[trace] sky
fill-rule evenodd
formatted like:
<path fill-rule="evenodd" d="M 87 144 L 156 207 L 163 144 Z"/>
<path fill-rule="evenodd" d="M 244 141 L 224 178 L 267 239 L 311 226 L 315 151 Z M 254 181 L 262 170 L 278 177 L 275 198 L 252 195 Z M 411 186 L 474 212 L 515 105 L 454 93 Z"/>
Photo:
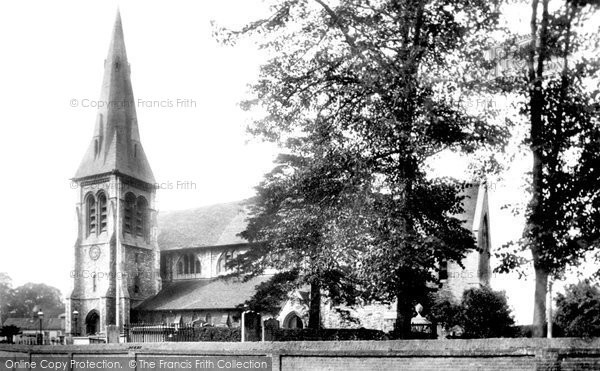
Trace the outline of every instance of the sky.
<path fill-rule="evenodd" d="M 38 1 L 0 2 L 0 40 L 4 52 L 0 62 L 0 108 L 2 115 L 0 154 L 3 179 L 0 183 L 2 243 L 0 249 L 0 272 L 8 272 L 16 286 L 29 282 L 42 282 L 59 288 L 65 296 L 69 295 L 77 226 L 75 207 L 78 194 L 71 180 L 92 137 L 96 114 L 93 103 L 99 99 L 103 68 L 117 7 L 121 13 L 134 93 L 142 143 L 160 188 L 157 197 L 157 209 L 161 212 L 243 199 L 253 195 L 255 186 L 271 168 L 277 149 L 271 144 L 258 142 L 245 133 L 248 117 L 239 106 L 265 57 L 248 41 L 231 48 L 219 45 L 212 36 L 211 22 L 236 28 L 266 12 L 262 2 L 256 0 L 178 1 Z M 493 250 L 521 234 L 522 222 L 500 207 L 507 202 L 523 201 L 522 178 L 532 163 L 524 156 L 506 175 L 504 181 L 490 187 L 490 223 Z M 492 280 L 494 288 L 506 291 L 518 323 L 531 323 L 533 279 L 519 280 L 513 275 L 495 275 Z M 459 176 L 464 173 L 463 159 L 451 157 L 437 161 L 439 175 Z M 528 12 L 515 12 L 516 22 L 527 21 Z"/>
<path fill-rule="evenodd" d="M 256 78 L 261 58 L 254 47 L 242 44 L 234 48 L 220 46 L 212 37 L 211 19 L 224 26 L 237 27 L 260 15 L 262 3 L 254 0 L 186 1 L 166 2 L 151 1 L 135 2 L 97 1 L 29 1 L 0 3 L 0 38 L 4 57 L 0 59 L 0 108 L 3 116 L 0 152 L 3 180 L 0 184 L 2 240 L 0 255 L 0 272 L 5 271 L 12 277 L 14 286 L 31 281 L 42 282 L 58 287 L 68 296 L 77 222 L 75 212 L 77 193 L 71 180 L 92 138 L 97 109 L 91 106 L 100 98 L 103 69 L 117 8 L 121 13 L 135 99 L 141 139 L 157 181 L 162 185 L 156 200 L 159 212 L 243 199 L 253 195 L 254 187 L 271 167 L 276 151 L 272 145 L 255 142 L 245 133 L 246 117 L 237 104 L 247 93 L 247 85 Z"/>

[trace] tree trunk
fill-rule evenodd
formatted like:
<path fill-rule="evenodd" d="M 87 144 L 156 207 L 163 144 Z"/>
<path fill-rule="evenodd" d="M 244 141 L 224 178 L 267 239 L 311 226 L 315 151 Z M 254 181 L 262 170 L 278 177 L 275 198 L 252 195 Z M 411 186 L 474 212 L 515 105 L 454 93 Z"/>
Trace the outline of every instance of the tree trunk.
<path fill-rule="evenodd" d="M 321 326 L 321 300 L 320 283 L 311 283 L 311 290 L 309 310 L 309 317 L 308 328 L 313 329 L 319 329 Z"/>
<path fill-rule="evenodd" d="M 546 301 L 547 291 L 548 273 L 542 268 L 535 268 L 535 285 L 534 304 L 533 327 L 533 337 L 543 337 L 546 319 Z"/>
<path fill-rule="evenodd" d="M 543 337 L 545 321 L 545 305 L 548 275 L 548 270 L 544 267 L 542 255 L 544 247 L 541 236 L 543 229 L 541 221 L 545 218 L 543 207 L 543 189 L 544 185 L 543 178 L 544 157 L 543 148 L 543 108 L 545 103 L 543 94 L 544 64 L 547 58 L 548 29 L 549 25 L 548 0 L 542 0 L 542 16 L 539 33 L 539 44 L 538 41 L 538 25 L 537 16 L 539 0 L 532 0 L 531 35 L 531 45 L 528 58 L 528 77 L 530 84 L 529 96 L 530 100 L 530 132 L 531 148 L 533 155 L 532 180 L 532 198 L 529 206 L 530 210 L 526 228 L 530 249 L 533 257 L 536 280 L 534 302 L 533 337 Z"/>
<path fill-rule="evenodd" d="M 396 322 L 394 331 L 396 338 L 407 339 L 411 337 L 411 321 L 413 312 L 412 305 L 412 300 L 406 297 L 406 295 L 398 294 L 397 299 L 397 303 Z"/>

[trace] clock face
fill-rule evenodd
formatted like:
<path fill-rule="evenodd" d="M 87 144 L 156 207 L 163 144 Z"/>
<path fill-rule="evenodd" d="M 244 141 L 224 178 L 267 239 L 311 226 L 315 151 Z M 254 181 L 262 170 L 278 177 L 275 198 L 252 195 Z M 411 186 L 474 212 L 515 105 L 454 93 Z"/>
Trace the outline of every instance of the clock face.
<path fill-rule="evenodd" d="M 92 260 L 96 260 L 100 257 L 101 251 L 99 247 L 97 246 L 92 246 L 89 251 L 89 255 Z"/>

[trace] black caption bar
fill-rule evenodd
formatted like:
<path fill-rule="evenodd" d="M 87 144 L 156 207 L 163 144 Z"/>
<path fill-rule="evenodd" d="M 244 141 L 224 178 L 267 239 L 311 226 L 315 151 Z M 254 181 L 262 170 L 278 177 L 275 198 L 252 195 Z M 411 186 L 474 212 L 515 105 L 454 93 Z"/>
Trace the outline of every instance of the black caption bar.
<path fill-rule="evenodd" d="M 0 357 L 0 371 L 19 370 L 67 371 L 108 370 L 146 371 L 155 370 L 201 370 L 206 371 L 217 370 L 222 371 L 231 370 L 235 371 L 256 370 L 272 370 L 272 357 L 262 356 L 154 356 L 139 355 L 134 358 L 127 355 L 91 355 L 81 356 L 74 354 L 72 359 L 66 356 L 52 356 L 34 355 L 30 358 L 26 356 Z"/>

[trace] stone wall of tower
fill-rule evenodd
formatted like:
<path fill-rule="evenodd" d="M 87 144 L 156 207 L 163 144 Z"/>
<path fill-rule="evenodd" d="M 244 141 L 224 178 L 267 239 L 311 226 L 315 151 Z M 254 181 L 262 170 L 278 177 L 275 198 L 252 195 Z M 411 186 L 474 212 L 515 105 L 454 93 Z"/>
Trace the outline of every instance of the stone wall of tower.
<path fill-rule="evenodd" d="M 74 280 L 73 291 L 71 295 L 68 316 L 74 325 L 73 311 L 78 311 L 77 328 L 72 331 L 81 334 L 86 334 L 86 320 L 94 311 L 99 317 L 99 332 L 107 325 L 114 323 L 114 316 L 110 309 L 114 307 L 115 293 L 114 287 L 115 269 L 115 244 L 114 240 L 115 220 L 115 203 L 117 195 L 115 184 L 116 178 L 109 176 L 100 176 L 80 182 L 80 195 L 77 207 L 78 212 L 79 234 L 75 247 L 75 262 L 72 274 Z M 107 196 L 107 229 L 101 233 L 98 227 L 95 233 L 89 233 L 87 228 L 89 211 L 86 204 L 87 197 L 94 196 L 96 201 L 100 192 Z"/>
<path fill-rule="evenodd" d="M 155 189 L 153 185 L 149 185 L 135 180 L 123 178 L 121 195 L 123 201 L 128 193 L 132 193 L 136 198 L 142 195 L 148 202 L 148 232 L 146 236 L 139 236 L 134 233 L 122 233 L 122 245 L 121 270 L 123 274 L 123 286 L 128 293 L 130 301 L 129 305 L 133 308 L 147 298 L 154 295 L 160 290 L 161 282 L 159 272 L 159 253 L 157 238 L 158 231 L 155 204 Z M 124 215 L 125 202 L 121 202 L 121 215 Z"/>
<path fill-rule="evenodd" d="M 155 192 L 152 186 L 124 179 L 117 174 L 81 181 L 80 186 L 80 199 L 78 204 L 79 222 L 79 236 L 75 245 L 75 263 L 73 272 L 74 286 L 68 306 L 68 327 L 66 331 L 86 334 L 86 319 L 93 311 L 99 315 L 99 331 L 104 332 L 107 325 L 116 324 L 116 296 L 119 291 L 119 323 L 127 323 L 130 316 L 130 309 L 143 300 L 158 293 L 160 282 L 157 278 L 158 264 L 158 247 L 156 241 Z M 125 208 L 124 198 L 127 193 L 132 193 L 135 197 L 142 196 L 148 201 L 148 236 L 138 236 L 133 233 L 124 233 L 122 228 Z M 88 216 L 86 200 L 89 195 L 96 196 L 103 192 L 107 197 L 107 226 L 106 231 L 89 234 L 87 230 Z M 76 324 L 72 313 L 76 310 L 79 314 L 77 321 L 77 329 L 71 328 Z"/>

